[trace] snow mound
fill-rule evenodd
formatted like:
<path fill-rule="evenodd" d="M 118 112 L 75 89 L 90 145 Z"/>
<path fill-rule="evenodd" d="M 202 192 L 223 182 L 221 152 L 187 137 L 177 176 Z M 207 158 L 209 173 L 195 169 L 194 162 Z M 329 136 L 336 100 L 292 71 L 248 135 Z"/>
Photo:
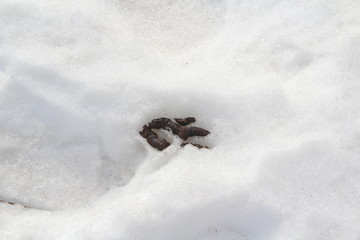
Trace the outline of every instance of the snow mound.
<path fill-rule="evenodd" d="M 69 239 L 74 240 L 164 239 L 216 240 L 315 239 L 358 240 L 360 236 L 360 176 L 360 95 L 360 4 L 350 0 L 337 1 L 316 0 L 311 2 L 289 1 L 177 0 L 173 1 L 111 0 L 47 1 L 1 0 L 0 8 L 0 199 L 18 204 L 14 205 L 0 204 L 0 239 L 19 240 Z M 175 144 L 161 152 L 150 147 L 138 133 L 146 122 L 161 116 L 170 117 L 196 117 L 198 125 L 212 132 L 205 138 L 194 138 L 194 142 L 211 146 L 210 150 Z M 171 141 L 180 141 L 176 136 Z"/>

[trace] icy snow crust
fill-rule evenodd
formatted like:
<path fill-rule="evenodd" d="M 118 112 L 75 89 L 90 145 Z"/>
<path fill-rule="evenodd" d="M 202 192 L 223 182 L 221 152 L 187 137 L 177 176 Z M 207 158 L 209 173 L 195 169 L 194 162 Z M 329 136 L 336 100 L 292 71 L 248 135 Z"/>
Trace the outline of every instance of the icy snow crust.
<path fill-rule="evenodd" d="M 360 240 L 360 2 L 347 0 L 282 1 L 278 0 L 231 1 L 223 0 L 157 0 L 153 1 L 119 0 L 35 0 L 0 0 L 0 199 L 30 206 L 35 209 L 0 204 L 0 239 L 13 240 L 230 240 L 249 239 Z M 143 125 L 154 118 L 196 116 L 198 125 L 212 132 L 207 138 L 193 140 L 211 146 L 210 150 L 200 150 L 191 146 L 179 149 L 178 138 L 172 137 L 173 144 L 162 153 L 153 149 L 137 134 Z"/>

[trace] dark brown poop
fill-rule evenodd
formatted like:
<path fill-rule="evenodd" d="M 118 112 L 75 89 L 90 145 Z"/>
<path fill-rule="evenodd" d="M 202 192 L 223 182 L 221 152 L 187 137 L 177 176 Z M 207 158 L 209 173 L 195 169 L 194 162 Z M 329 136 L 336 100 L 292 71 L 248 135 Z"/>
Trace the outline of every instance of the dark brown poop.
<path fill-rule="evenodd" d="M 146 138 L 148 143 L 153 147 L 161 151 L 168 147 L 171 144 L 162 138 L 159 138 L 156 133 L 151 130 L 154 129 L 160 129 L 171 130 L 173 134 L 178 135 L 181 139 L 186 140 L 190 137 L 195 136 L 206 136 L 211 133 L 204 129 L 197 127 L 192 127 L 186 126 L 196 121 L 194 117 L 182 118 L 175 118 L 176 123 L 171 120 L 172 119 L 162 117 L 157 119 L 152 120 L 148 125 L 143 125 L 143 130 L 139 132 L 142 137 Z M 182 147 L 188 144 L 191 144 L 199 148 L 207 148 L 209 147 L 198 144 L 186 143 L 181 144 Z"/>
<path fill-rule="evenodd" d="M 142 137 L 146 138 L 148 143 L 153 147 L 161 151 L 168 147 L 171 144 L 162 138 L 159 138 L 156 133 L 151 130 L 151 128 L 144 124 L 143 129 L 141 132 L 139 132 Z"/>

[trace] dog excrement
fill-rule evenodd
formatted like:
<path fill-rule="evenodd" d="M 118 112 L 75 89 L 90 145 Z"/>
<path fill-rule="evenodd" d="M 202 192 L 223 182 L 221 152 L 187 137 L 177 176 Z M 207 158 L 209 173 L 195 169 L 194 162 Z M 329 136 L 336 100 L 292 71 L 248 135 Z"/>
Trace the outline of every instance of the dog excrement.
<path fill-rule="evenodd" d="M 168 118 L 163 117 L 161 118 L 154 119 L 146 125 L 143 126 L 143 130 L 139 132 L 142 137 L 146 138 L 147 142 L 153 147 L 161 151 L 167 148 L 171 144 L 163 138 L 160 138 L 152 129 L 161 129 L 170 130 L 174 135 L 178 135 L 182 140 L 186 140 L 190 137 L 197 136 L 203 137 L 208 135 L 211 132 L 202 128 L 197 127 L 189 126 L 188 125 L 196 121 L 194 117 L 180 118 L 174 118 L 175 122 Z M 185 142 L 181 144 L 181 148 L 182 147 L 188 144 L 190 144 L 199 148 L 208 148 L 210 147 L 199 144 L 187 142 Z"/>

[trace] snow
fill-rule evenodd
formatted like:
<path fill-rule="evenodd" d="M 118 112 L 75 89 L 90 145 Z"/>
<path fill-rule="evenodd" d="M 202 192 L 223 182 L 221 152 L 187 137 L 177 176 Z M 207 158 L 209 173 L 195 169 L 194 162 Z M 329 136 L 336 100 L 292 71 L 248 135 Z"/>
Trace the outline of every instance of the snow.
<path fill-rule="evenodd" d="M 0 200 L 18 203 L 14 205 L 0 203 L 0 240 L 117 240 L 122 239 L 171 240 L 282 240 L 293 239 L 360 240 L 360 235 L 360 83 L 360 2 L 350 0 L 325 0 L 303 1 L 258 0 L 248 1 L 222 0 L 86 0 L 73 1 L 67 0 L 1 0 L 0 8 Z M 192 140 L 210 146 L 209 150 L 188 146 L 180 148 L 180 139 L 169 136 L 174 144 L 162 152 L 152 149 L 138 133 L 145 124 L 154 118 L 161 117 L 197 117 L 194 125 L 210 130 L 210 136 Z"/>

